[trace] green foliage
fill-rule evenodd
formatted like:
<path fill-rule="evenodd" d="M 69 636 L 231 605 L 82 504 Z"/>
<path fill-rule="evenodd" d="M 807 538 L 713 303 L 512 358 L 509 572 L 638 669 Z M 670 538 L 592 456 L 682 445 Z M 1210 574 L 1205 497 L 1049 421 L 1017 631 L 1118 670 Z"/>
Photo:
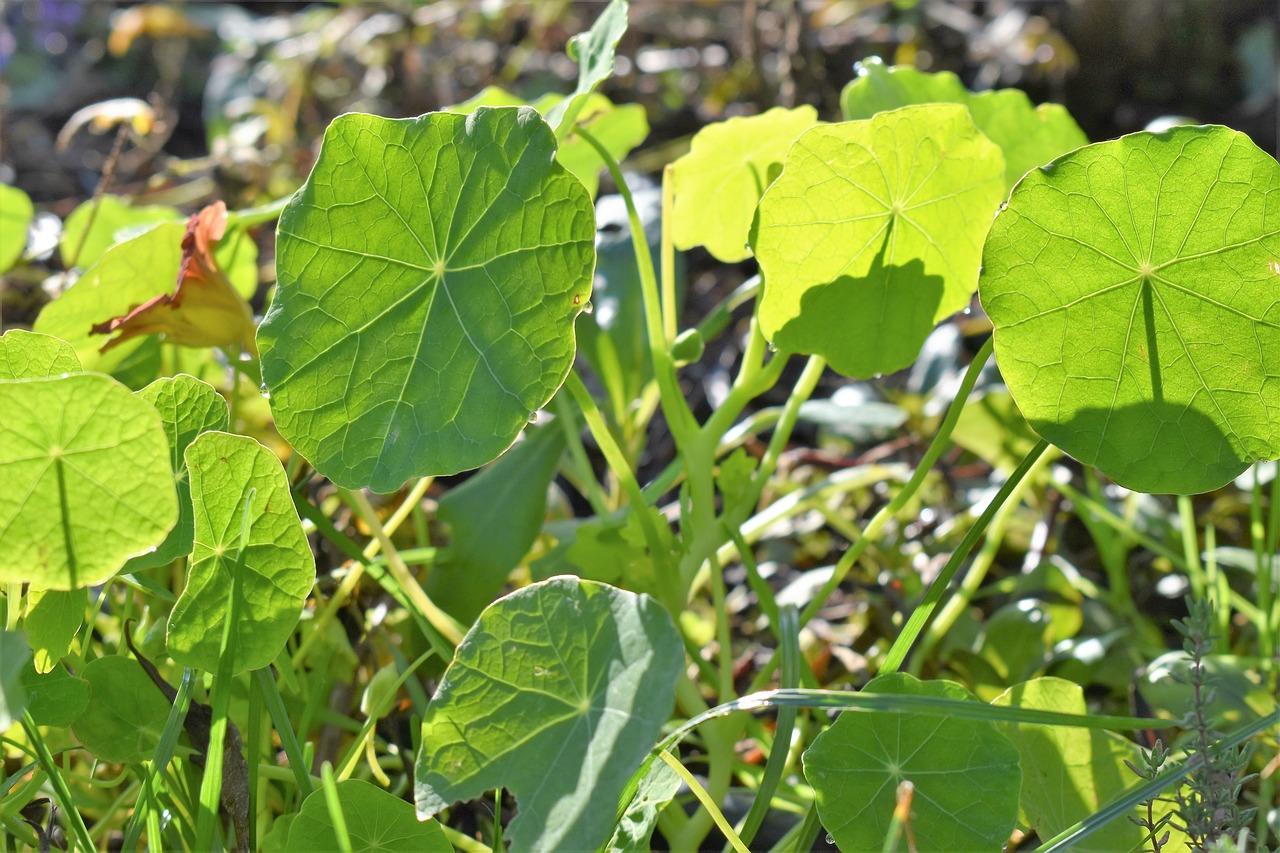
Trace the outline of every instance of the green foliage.
<path fill-rule="evenodd" d="M 104 582 L 120 569 L 127 558 L 159 545 L 177 520 L 177 503 L 162 424 L 154 408 L 108 377 L 98 374 L 79 374 L 57 378 L 0 382 L 0 410 L 8 413 L 0 423 L 0 479 L 7 487 L 0 491 L 0 553 L 7 555 L 0 565 L 0 580 L 29 582 L 50 589 L 70 590 Z"/>
<path fill-rule="evenodd" d="M 78 372 L 82 369 L 74 350 L 67 342 L 55 337 L 12 328 L 0 336 L 0 380 L 39 378 L 51 378 L 61 374 Z"/>
<path fill-rule="evenodd" d="M 13 266 L 20 257 L 26 245 L 28 228 L 34 214 L 34 208 L 28 195 L 22 190 L 0 183 L 0 274 Z"/>
<path fill-rule="evenodd" d="M 351 849 L 362 851 L 420 851 L 424 853 L 450 853 L 453 849 L 437 823 L 433 821 L 420 822 L 415 815 L 413 805 L 365 781 L 355 779 L 337 783 L 337 793 Z M 339 849 L 333 821 L 322 790 L 316 790 L 303 801 L 300 811 L 288 827 L 287 840 L 275 849 L 285 853 L 308 853 L 314 851 Z"/>
<path fill-rule="evenodd" d="M 1279 280 L 1280 235 L 1274 224 L 1280 166 L 1242 134 L 1222 128 L 1178 127 L 1160 134 L 1140 133 L 1077 150 L 1026 176 L 995 221 L 983 255 L 981 290 L 983 304 L 995 325 L 996 355 L 1011 393 L 1035 430 L 1070 454 L 1135 490 L 1183 494 L 1213 490 L 1236 477 L 1255 461 L 1280 455 L 1280 423 L 1270 415 L 1280 400 L 1272 352 L 1280 351 L 1280 318 L 1272 295 Z"/>
<path fill-rule="evenodd" d="M 31 651 L 21 631 L 0 631 L 0 727 L 7 729 L 15 720 L 20 719 L 27 705 L 27 693 L 21 681 L 21 672 L 31 658 Z"/>
<path fill-rule="evenodd" d="M 86 664 L 80 675 L 89 686 L 89 702 L 73 724 L 73 732 L 83 745 L 101 760 L 115 763 L 138 762 L 152 757 L 169 713 L 169 704 L 137 662 L 125 656 L 114 655 L 96 659 Z"/>
<path fill-rule="evenodd" d="M 29 711 L 36 725 L 67 728 L 79 718 L 89 704 L 89 685 L 84 679 L 73 676 L 61 664 L 46 672 L 39 672 L 31 661 L 22 668 L 21 683 L 25 691 Z"/>
<path fill-rule="evenodd" d="M 337 484 L 391 492 L 412 476 L 452 473 L 478 466 L 502 453 L 558 387 L 573 363 L 572 323 L 589 299 L 593 260 L 591 203 L 580 183 L 550 159 L 556 143 L 547 125 L 529 108 L 481 108 L 469 116 L 435 114 L 402 121 L 350 114 L 336 119 L 327 132 L 321 156 L 307 183 L 282 214 L 279 232 L 277 296 L 259 331 L 264 376 L 279 432 Z"/>
<path fill-rule="evenodd" d="M 1002 158 L 999 150 L 976 129 L 966 110 L 956 105 L 906 107 L 865 121 L 815 127 L 802 134 L 787 153 L 782 172 L 761 200 L 751 242 L 767 285 L 758 312 L 763 335 L 783 350 L 820 355 L 847 377 L 868 377 L 909 366 L 932 327 L 967 304 L 976 286 L 982 242 L 1001 195 Z"/>
<path fill-rule="evenodd" d="M 842 849 L 863 850 L 879 848 L 890 828 L 899 784 L 909 780 L 914 786 L 911 826 L 920 849 L 996 849 L 1008 839 L 1017 815 L 1021 777 L 1016 749 L 992 724 L 969 720 L 913 717 L 900 713 L 844 713 L 831 727 L 817 737 L 804 756 L 805 776 L 814 787 L 818 811 L 825 827 Z M 942 681 L 922 682 L 904 674 L 875 678 L 864 689 L 868 692 L 928 696 L 969 701 L 974 697 L 958 684 Z"/>
<path fill-rule="evenodd" d="M 235 655 L 233 673 L 264 667 L 277 657 L 295 628 L 315 575 L 314 561 L 290 496 L 284 473 L 274 455 L 252 438 L 219 432 L 203 432 L 184 451 L 195 518 L 194 548 L 189 579 L 169 618 L 168 643 L 170 655 L 182 665 L 217 672 L 224 625 L 229 609 L 246 615 L 233 625 Z"/>
<path fill-rule="evenodd" d="M 670 617 L 655 600 L 592 582 L 562 576 L 527 587 L 489 605 L 463 641 L 423 719 L 423 745 L 415 764 L 415 795 L 419 817 L 431 817 L 454 802 L 498 786 L 509 789 L 519 800 L 520 812 L 508 830 L 514 849 L 592 849 L 610 837 L 622 788 L 652 747 L 671 710 L 676 679 L 683 665 L 682 648 Z"/>

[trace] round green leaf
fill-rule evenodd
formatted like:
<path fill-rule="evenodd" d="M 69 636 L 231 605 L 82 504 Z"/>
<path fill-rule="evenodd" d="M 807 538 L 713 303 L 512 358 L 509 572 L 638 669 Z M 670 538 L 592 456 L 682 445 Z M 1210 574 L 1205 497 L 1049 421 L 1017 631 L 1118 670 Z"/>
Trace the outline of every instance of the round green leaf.
<path fill-rule="evenodd" d="M 532 108 L 481 108 L 469 116 L 438 113 L 401 121 L 354 114 L 339 117 L 328 128 L 319 160 L 307 182 L 281 215 L 278 240 L 278 290 L 272 308 L 258 331 L 264 377 L 279 431 L 322 472 L 339 485 L 390 492 L 412 477 L 476 468 L 501 453 L 561 384 L 574 360 L 573 322 L 589 299 L 594 253 L 594 221 L 589 197 L 579 182 L 555 161 L 554 136 Z"/>
<path fill-rule="evenodd" d="M 112 379 L 99 374 L 78 374 L 51 379 L 0 382 L 0 483 L 0 581 L 19 581 L 50 589 L 68 590 L 100 583 L 114 575 L 129 557 L 158 546 L 177 519 L 177 502 L 163 428 L 155 408 Z"/>
<path fill-rule="evenodd" d="M 337 794 L 352 849 L 365 853 L 413 851 L 417 853 L 451 853 L 454 849 L 436 821 L 418 821 L 412 804 L 365 781 L 350 779 L 336 784 Z M 287 840 L 282 848 L 286 853 L 310 853 L 340 849 L 324 790 L 314 790 L 303 802 L 299 812 L 288 828 Z"/>
<path fill-rule="evenodd" d="M 1011 187 L 1028 171 L 1088 142 L 1087 138 L 1066 109 L 1058 104 L 1033 105 L 1025 93 L 1016 89 L 991 90 L 971 94 L 952 72 L 927 73 L 910 66 L 887 66 L 877 57 L 857 63 L 857 76 L 842 91 L 841 104 L 844 117 L 850 120 L 869 118 L 879 112 L 914 104 L 935 103 L 957 103 L 968 107 L 978 128 L 1003 150 L 1005 161 L 1007 187 Z"/>
<path fill-rule="evenodd" d="M 49 672 L 38 673 L 33 661 L 28 661 L 23 667 L 20 678 L 28 700 L 28 709 L 36 725 L 63 728 L 70 727 L 89 705 L 89 684 L 84 679 L 73 676 L 60 663 Z"/>
<path fill-rule="evenodd" d="M 289 492 L 288 481 L 277 457 L 252 438 L 212 431 L 199 435 L 186 449 L 185 456 L 195 517 L 194 547 L 188 582 L 171 613 L 168 625 L 168 650 L 173 659 L 184 666 L 217 672 L 224 627 L 235 596 L 236 619 L 231 640 L 235 656 L 234 673 L 265 667 L 277 657 L 298 622 L 305 599 L 315 579 L 315 563 Z"/>
<path fill-rule="evenodd" d="M 0 184 L 0 272 L 5 272 L 19 259 L 26 245 L 29 226 L 34 214 L 34 208 L 28 195 L 21 190 L 11 186 Z"/>
<path fill-rule="evenodd" d="M 756 207 L 780 166 L 787 151 L 799 135 L 817 123 L 817 111 L 808 105 L 789 110 L 777 106 L 758 116 L 732 118 L 704 127 L 693 138 L 689 152 L 672 163 L 671 177 L 674 195 L 672 214 L 675 245 L 683 250 L 702 245 L 716 258 L 725 262 L 737 262 L 748 257 L 747 241 Z"/>
<path fill-rule="evenodd" d="M 993 226 L 984 254 L 980 296 L 995 327 L 995 354 L 1010 391 L 1032 427 L 1045 438 L 1129 488 L 1148 492 L 1191 493 L 1213 490 L 1234 478 L 1255 461 L 1280 456 L 1280 299 L 1280 166 L 1244 135 L 1221 127 L 1178 127 L 1159 134 L 1138 133 L 1070 153 L 1023 178 Z"/>
<path fill-rule="evenodd" d="M 415 762 L 415 793 L 419 817 L 431 817 L 457 800 L 469 798 L 496 787 L 507 787 L 519 800 L 519 813 L 509 828 L 512 850 L 594 850 L 611 836 L 622 789 L 654 745 L 672 709 L 676 680 L 684 661 L 683 647 L 666 610 L 655 599 L 572 577 L 559 577 L 527 587 L 489 605 L 462 641 L 423 719 L 422 747 Z"/>
<path fill-rule="evenodd" d="M 920 850 L 999 850 L 1008 839 L 1017 819 L 1021 778 L 1018 751 L 992 724 L 969 720 L 881 712 L 845 713 L 826 731 L 819 735 L 803 756 L 805 776 L 814 787 L 817 809 L 823 825 L 842 850 L 880 850 L 895 810 L 897 785 L 906 780 L 915 785 L 910 826 Z M 946 681 L 922 682 L 903 673 L 875 678 L 866 688 L 870 692 L 930 696 L 958 700 L 974 699 L 962 686 Z"/>
<path fill-rule="evenodd" d="M 128 200 L 112 194 L 105 194 L 81 204 L 67 216 L 59 243 L 60 257 L 65 266 L 91 267 L 111 247 L 161 222 L 180 222 L 183 218 L 179 209 L 165 205 L 131 205 Z"/>
<path fill-rule="evenodd" d="M 73 732 L 83 745 L 101 760 L 114 763 L 136 762 L 151 758 L 158 743 L 169 713 L 169 703 L 136 660 L 118 655 L 111 655 L 92 660 L 81 670 L 81 677 L 89 684 L 89 703 L 73 724 Z"/>
<path fill-rule="evenodd" d="M 81 372 L 81 366 L 74 350 L 69 343 L 53 336 L 16 329 L 11 329 L 0 336 L 0 380 L 32 378 L 50 378 L 65 373 Z"/>
<path fill-rule="evenodd" d="M 168 441 L 170 462 L 178 495 L 179 519 L 163 543 L 154 552 L 135 558 L 130 562 L 129 569 L 135 571 L 166 564 L 192 553 L 194 522 L 188 475 L 184 457 L 185 450 L 196 437 L 205 431 L 226 430 L 229 424 L 229 412 L 226 402 L 213 386 L 187 374 L 180 374 L 176 377 L 159 379 L 135 393 L 155 406 L 160 415 Z"/>
<path fill-rule="evenodd" d="M 782 172 L 760 201 L 752 243 L 766 283 L 758 314 L 763 334 L 782 350 L 820 355 L 844 375 L 864 378 L 910 365 L 934 324 L 966 306 L 977 284 L 981 246 L 1003 192 L 1003 159 L 999 149 L 978 131 L 964 106 L 928 104 L 882 113 L 869 120 L 816 127 L 802 134 L 786 155 Z"/>

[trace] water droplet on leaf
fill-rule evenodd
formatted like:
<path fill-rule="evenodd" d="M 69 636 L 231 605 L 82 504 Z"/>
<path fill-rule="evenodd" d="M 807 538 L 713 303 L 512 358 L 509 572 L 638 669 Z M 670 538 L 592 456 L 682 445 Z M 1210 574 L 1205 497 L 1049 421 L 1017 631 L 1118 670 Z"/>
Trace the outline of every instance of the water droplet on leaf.
<path fill-rule="evenodd" d="M 536 423 L 538 419 L 538 412 L 534 411 L 529 414 L 528 418 L 528 422 L 531 424 Z"/>
<path fill-rule="evenodd" d="M 589 315 L 593 313 L 594 309 L 593 303 L 589 299 L 582 307 L 582 312 Z"/>
<path fill-rule="evenodd" d="M 777 353 L 779 350 L 778 345 L 774 342 L 771 341 L 767 343 L 767 348 L 770 353 Z"/>

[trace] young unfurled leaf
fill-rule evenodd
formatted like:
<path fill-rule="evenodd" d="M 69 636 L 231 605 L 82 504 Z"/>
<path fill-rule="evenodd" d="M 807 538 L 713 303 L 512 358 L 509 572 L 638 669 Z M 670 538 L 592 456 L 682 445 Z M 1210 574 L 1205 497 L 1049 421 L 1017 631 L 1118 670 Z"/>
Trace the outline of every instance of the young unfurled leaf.
<path fill-rule="evenodd" d="M 181 245 L 183 254 L 174 292 L 159 295 L 133 308 L 126 314 L 97 323 L 90 329 L 93 333 L 114 335 L 101 349 L 105 352 L 134 337 L 150 334 L 164 334 L 169 342 L 192 347 L 240 347 L 256 356 L 255 328 L 251 310 L 232 284 L 214 256 L 214 250 L 225 233 L 227 218 L 225 203 L 216 202 L 190 217 Z"/>

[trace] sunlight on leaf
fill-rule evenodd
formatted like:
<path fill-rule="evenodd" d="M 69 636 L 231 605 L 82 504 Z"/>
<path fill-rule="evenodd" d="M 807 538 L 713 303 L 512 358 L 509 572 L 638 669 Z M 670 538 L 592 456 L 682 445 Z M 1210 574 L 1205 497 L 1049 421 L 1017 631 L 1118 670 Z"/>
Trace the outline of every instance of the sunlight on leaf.
<path fill-rule="evenodd" d="M 547 112 L 547 122 L 561 139 L 567 135 L 568 127 L 575 123 L 589 96 L 599 84 L 611 76 L 615 68 L 617 44 L 627 29 L 629 5 L 627 0 L 610 0 L 609 4 L 600 14 L 589 31 L 573 36 L 568 49 L 569 56 L 579 62 L 578 84 L 570 96 Z"/>
<path fill-rule="evenodd" d="M 1046 439 L 1130 489 L 1161 493 L 1195 493 L 1217 489 L 1256 461 L 1280 456 L 1280 271 L 1280 165 L 1242 134 L 1222 127 L 1178 127 L 1160 134 L 1138 133 L 1075 151 L 1023 178 L 994 225 L 983 257 L 981 301 L 995 326 L 995 354 L 1009 389 L 1032 427 Z"/>
<path fill-rule="evenodd" d="M 229 412 L 226 402 L 213 386 L 189 375 L 181 374 L 175 377 L 162 378 L 135 393 L 155 406 L 159 413 L 168 439 L 170 464 L 178 494 L 179 518 L 163 544 L 153 552 L 130 560 L 128 568 L 132 571 L 168 564 L 178 558 L 190 555 L 193 543 L 194 521 L 188 477 L 184 454 L 190 443 L 203 432 L 229 429 Z"/>
<path fill-rule="evenodd" d="M 243 615 L 236 625 L 234 673 L 265 667 L 277 657 L 299 621 L 303 604 L 315 578 L 314 560 L 290 495 L 283 468 L 273 454 L 252 438 L 213 431 L 200 434 L 186 449 L 185 456 L 195 517 L 194 548 L 187 584 L 168 619 L 168 648 L 174 660 L 185 666 L 217 672 L 224 622 L 231 606 L 232 572 L 238 573 L 238 612 Z M 249 507 L 248 541 L 240 540 L 246 503 Z"/>
<path fill-rule="evenodd" d="M 29 582 L 50 589 L 74 589 L 103 582 L 118 571 L 128 558 L 160 544 L 177 519 L 177 502 L 163 428 L 155 408 L 109 377 L 98 374 L 77 374 L 54 379 L 0 382 L 0 455 L 0 556 L 0 580 Z"/>
<path fill-rule="evenodd" d="M 554 161 L 555 138 L 533 109 L 483 107 L 471 116 L 437 113 L 403 121 L 349 113 L 332 122 L 312 176 L 282 214 L 279 231 L 277 296 L 259 331 L 265 381 L 279 431 L 323 473 L 341 486 L 390 492 L 414 476 L 455 473 L 482 465 L 504 451 L 562 383 L 574 359 L 573 323 L 590 298 L 595 234 L 590 200 L 579 182 Z"/>
<path fill-rule="evenodd" d="M 863 121 L 819 126 L 806 131 L 788 151 L 782 172 L 761 200 L 751 240 L 766 283 L 758 314 L 763 334 L 783 350 L 821 356 L 845 376 L 864 378 L 909 366 L 935 323 L 966 306 L 976 286 L 982 244 L 1003 191 L 1003 161 L 999 149 L 977 130 L 966 109 L 955 104 L 906 107 Z"/>
<path fill-rule="evenodd" d="M 894 811 L 896 788 L 905 779 L 915 786 L 911 823 L 915 840 L 920 850 L 998 850 L 1008 840 L 1017 816 L 1021 776 L 1016 749 L 992 724 L 969 720 L 883 712 L 845 713 L 803 753 L 804 775 L 814 787 L 818 811 L 824 826 L 842 850 L 881 850 Z M 864 689 L 869 692 L 929 696 L 958 700 L 974 699 L 961 685 L 945 681 L 922 682 L 904 673 L 876 677 Z"/>
<path fill-rule="evenodd" d="M 365 781 L 352 779 L 337 783 L 338 798 L 353 849 L 364 853 L 413 851 L 417 853 L 451 853 L 454 849 L 436 821 L 419 822 L 412 804 Z M 338 849 L 337 838 L 322 790 L 315 790 L 304 800 L 300 810 L 288 828 L 287 840 L 281 849 L 286 853 L 308 853 Z"/>
<path fill-rule="evenodd" d="M 967 90 L 952 72 L 927 73 L 910 66 L 888 66 L 875 57 L 857 63 L 857 76 L 844 89 L 841 96 L 842 113 L 849 120 L 869 118 L 877 113 L 910 105 L 930 103 L 956 103 L 968 107 L 978 128 L 1002 149 L 1005 159 L 1006 187 L 1010 188 L 1028 171 L 1087 143 L 1086 136 L 1063 106 L 1050 103 L 1034 106 L 1023 91 L 1015 89 L 991 90 L 974 93 Z"/>
<path fill-rule="evenodd" d="M 777 106 L 757 116 L 733 118 L 707 126 L 694 135 L 689 152 L 672 163 L 671 177 L 674 193 L 672 233 L 676 247 L 686 250 L 702 244 L 716 258 L 725 262 L 736 262 L 749 257 L 748 236 L 757 204 L 781 167 L 785 154 L 800 134 L 817 124 L 817 110 L 808 105 L 789 110 Z"/>
<path fill-rule="evenodd" d="M 5 272 L 12 267 L 21 256 L 27 243 L 28 229 L 34 214 L 34 208 L 28 195 L 22 190 L 0 183 L 0 273 Z"/>
<path fill-rule="evenodd" d="M 38 672 L 47 673 L 67 654 L 76 634 L 84 623 L 88 597 L 85 590 L 50 590 L 33 588 L 28 591 L 26 612 L 22 623 L 34 654 L 33 665 Z"/>
<path fill-rule="evenodd" d="M 77 373 L 81 371 L 81 366 L 73 348 L 66 342 L 53 336 L 30 332 L 20 329 L 11 329 L 0 336 L 0 380 L 36 378 L 52 378 L 65 373 Z"/>
<path fill-rule="evenodd" d="M 457 800 L 473 797 L 495 787 L 507 787 L 517 798 L 520 811 L 508 829 L 513 850 L 594 849 L 611 836 L 621 790 L 655 743 L 673 705 L 676 679 L 684 663 L 683 647 L 667 612 L 653 599 L 589 581 L 561 577 L 527 587 L 490 605 L 464 639 L 423 719 L 422 748 L 417 756 L 415 795 L 419 817 L 431 817 Z"/>
<path fill-rule="evenodd" d="M 1023 770 L 1022 805 L 1039 837 L 1048 839 L 1098 811 L 1101 807 L 1136 784 L 1138 779 L 1124 762 L 1142 764 L 1137 745 L 1114 733 L 1073 727 L 999 723 L 998 727 L 1011 741 L 1020 753 Z M 1081 686 L 1059 678 L 1040 678 L 1017 685 L 1004 692 L 991 704 L 1076 714 L 1088 713 Z M 1127 819 L 1117 819 L 1071 847 L 1072 851 L 1106 853 L 1140 848 L 1146 832 Z M 1171 852 L 1186 849 L 1178 834 L 1162 850 Z M 1157 803 L 1156 818 L 1169 810 L 1169 804 Z M 1146 807 L 1136 808 L 1133 817 L 1146 817 Z"/>

